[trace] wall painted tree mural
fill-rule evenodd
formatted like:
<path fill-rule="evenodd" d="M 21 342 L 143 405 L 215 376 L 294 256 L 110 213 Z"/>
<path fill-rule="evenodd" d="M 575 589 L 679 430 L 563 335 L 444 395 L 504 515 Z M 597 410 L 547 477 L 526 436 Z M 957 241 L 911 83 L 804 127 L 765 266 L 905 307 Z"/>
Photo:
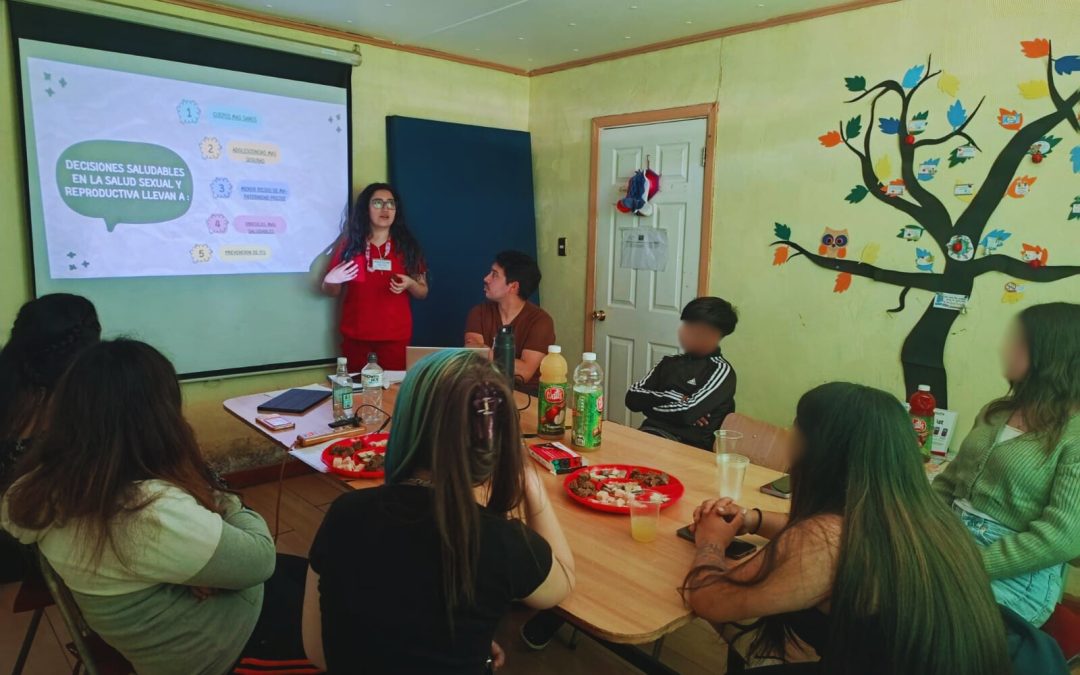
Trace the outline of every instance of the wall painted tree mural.
<path fill-rule="evenodd" d="M 1080 274 L 1080 265 L 1050 265 L 1048 252 L 1037 244 L 1021 243 L 1018 258 L 998 251 L 1013 234 L 1003 229 L 987 229 L 992 215 L 1005 198 L 1023 199 L 1037 180 L 1020 170 L 1025 161 L 1038 164 L 1064 154 L 1053 152 L 1062 139 L 1050 133 L 1063 123 L 1080 133 L 1077 110 L 1080 88 L 1067 97 L 1060 94 L 1055 77 L 1080 73 L 1080 55 L 1053 57 L 1050 40 L 1037 39 L 1020 43 L 1025 57 L 1046 60 L 1045 78 L 1019 84 L 1021 96 L 1034 100 L 1049 99 L 1053 109 L 1042 117 L 1026 120 L 1021 112 L 1000 108 L 997 124 L 1014 133 L 992 163 L 980 186 L 959 182 L 951 188 L 955 197 L 969 203 L 955 220 L 940 199 L 926 187 L 938 172 L 942 158 L 931 155 L 947 144 L 960 143 L 947 154 L 948 167 L 958 166 L 983 151 L 966 129 L 984 105 L 985 97 L 969 112 L 957 96 L 960 81 L 952 74 L 932 70 L 932 60 L 909 69 L 900 81 L 888 79 L 867 88 L 864 76 L 845 77 L 846 89 L 857 94 L 845 103 L 869 102 L 869 124 L 858 114 L 818 139 L 827 148 L 846 147 L 858 161 L 862 181 L 845 197 L 853 205 L 869 196 L 909 217 L 915 223 L 902 228 L 897 237 L 916 243 L 914 272 L 877 267 L 878 244 L 864 246 L 857 260 L 848 257 L 848 231 L 827 228 L 816 244 L 807 247 L 796 242 L 788 225 L 776 223 L 773 265 L 783 265 L 800 255 L 820 267 L 838 272 L 833 291 L 847 292 L 854 275 L 900 287 L 899 306 L 886 311 L 903 312 L 907 295 L 912 287 L 936 294 L 905 340 L 900 354 L 906 389 L 909 394 L 920 384 L 930 384 L 941 407 L 948 406 L 944 350 L 951 328 L 970 297 L 976 277 L 995 271 L 1013 278 L 1005 286 L 1004 302 L 1014 302 L 1026 282 L 1049 282 Z M 938 89 L 955 99 L 944 114 L 951 130 L 938 138 L 926 134 L 930 113 L 915 106 L 916 95 L 926 82 L 936 78 Z M 900 175 L 893 180 L 888 153 L 874 159 L 869 125 L 873 122 L 900 154 Z M 878 102 L 887 96 L 895 96 L 900 102 L 900 117 L 876 117 Z M 1069 205 L 1063 204 L 1063 219 L 1080 220 L 1080 195 Z M 1075 146 L 1069 157 L 1074 172 L 1080 173 L 1080 147 Z M 935 258 L 941 255 L 945 263 L 941 271 L 933 271 Z"/>

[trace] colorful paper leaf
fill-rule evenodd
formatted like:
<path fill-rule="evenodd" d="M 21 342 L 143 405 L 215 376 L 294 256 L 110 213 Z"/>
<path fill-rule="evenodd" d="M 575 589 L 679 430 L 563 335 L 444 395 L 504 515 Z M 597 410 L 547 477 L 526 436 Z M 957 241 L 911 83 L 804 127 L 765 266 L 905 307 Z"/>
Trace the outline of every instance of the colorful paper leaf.
<path fill-rule="evenodd" d="M 1000 126 L 1005 129 L 1013 131 L 1019 130 L 1023 123 L 1023 114 L 1016 110 L 1012 110 L 1004 108 L 999 108 L 999 113 L 997 120 Z"/>
<path fill-rule="evenodd" d="M 861 115 L 857 115 L 849 120 L 846 125 L 845 131 L 847 139 L 852 139 L 859 136 L 861 133 L 862 128 L 861 124 Z"/>
<path fill-rule="evenodd" d="M 778 266 L 787 262 L 789 254 L 789 246 L 778 246 L 774 251 L 773 266 Z"/>
<path fill-rule="evenodd" d="M 879 118 L 879 127 L 882 133 L 889 134 L 895 134 L 899 133 L 900 125 L 900 120 L 896 118 Z"/>
<path fill-rule="evenodd" d="M 1022 96 L 1027 99 L 1037 99 L 1049 96 L 1049 88 L 1048 83 L 1044 80 L 1033 80 L 1017 85 Z"/>
<path fill-rule="evenodd" d="M 846 272 L 842 272 L 837 275 L 833 289 L 834 293 L 843 293 L 849 289 L 852 281 L 852 275 Z"/>
<path fill-rule="evenodd" d="M 852 204 L 856 204 L 864 200 L 869 193 L 869 191 L 864 185 L 858 185 L 853 187 L 849 193 L 845 198 L 846 201 Z"/>
<path fill-rule="evenodd" d="M 1045 155 L 1049 155 L 1056 146 L 1061 142 L 1062 138 L 1053 136 L 1048 134 L 1040 139 L 1040 143 L 1045 143 L 1047 146 L 1046 150 L 1042 153 Z"/>
<path fill-rule="evenodd" d="M 1068 220 L 1080 220 L 1080 196 L 1077 196 L 1072 203 L 1070 208 L 1070 212 L 1068 216 Z"/>
<path fill-rule="evenodd" d="M 1054 60 L 1054 66 L 1055 72 L 1059 75 L 1068 75 L 1080 70 L 1080 55 L 1068 55 L 1070 56 L 1059 57 Z"/>
<path fill-rule="evenodd" d="M 774 223 L 774 234 L 778 239 L 786 241 L 790 240 L 791 234 L 791 228 L 785 224 L 779 223 Z"/>
<path fill-rule="evenodd" d="M 1050 44 L 1048 40 L 1044 38 L 1036 38 L 1036 39 L 1021 42 L 1022 52 L 1029 58 L 1040 58 L 1048 55 L 1050 50 Z"/>
<path fill-rule="evenodd" d="M 848 90 L 854 92 L 860 92 L 865 90 L 866 86 L 866 81 L 864 76 L 860 76 L 845 77 L 845 85 Z"/>
<path fill-rule="evenodd" d="M 969 160 L 972 157 L 962 156 L 959 155 L 959 147 L 950 152 L 949 157 L 949 168 L 952 168 Z"/>
<path fill-rule="evenodd" d="M 922 111 L 915 114 L 913 117 L 914 120 L 927 120 L 929 116 L 929 111 Z"/>
<path fill-rule="evenodd" d="M 967 111 L 959 100 L 957 100 L 948 108 L 947 119 L 951 126 L 955 129 L 962 125 L 967 120 Z"/>
<path fill-rule="evenodd" d="M 892 174 L 890 157 L 887 155 L 883 155 L 874 165 L 873 169 L 876 177 L 883 183 L 887 183 Z"/>
<path fill-rule="evenodd" d="M 902 87 L 909 89 L 917 85 L 921 78 L 925 69 L 925 65 L 919 65 L 911 67 L 907 70 L 902 81 Z"/>
<path fill-rule="evenodd" d="M 860 261 L 867 264 L 875 264 L 878 258 L 880 251 L 880 244 L 876 243 L 870 243 L 863 248 L 860 254 Z"/>
<path fill-rule="evenodd" d="M 1072 167 L 1074 173 L 1080 173 L 1080 145 L 1073 148 L 1070 152 L 1070 156 Z"/>
<path fill-rule="evenodd" d="M 819 142 L 826 147 L 833 147 L 840 144 L 842 142 L 842 138 L 840 132 L 835 130 L 818 137 Z"/>
<path fill-rule="evenodd" d="M 947 72 L 942 72 L 938 79 L 938 89 L 947 95 L 954 98 L 957 96 L 960 86 L 960 81 L 957 76 Z"/>

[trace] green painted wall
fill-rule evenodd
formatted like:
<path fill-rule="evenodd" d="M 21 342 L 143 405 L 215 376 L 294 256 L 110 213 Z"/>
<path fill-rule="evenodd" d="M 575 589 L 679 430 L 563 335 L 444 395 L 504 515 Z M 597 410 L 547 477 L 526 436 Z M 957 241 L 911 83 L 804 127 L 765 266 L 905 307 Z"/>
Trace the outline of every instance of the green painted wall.
<path fill-rule="evenodd" d="M 964 204 L 951 195 L 955 177 L 979 181 L 1012 132 L 1000 128 L 995 119 L 999 107 L 1020 109 L 1031 119 L 1053 110 L 1048 99 L 1024 100 L 1016 84 L 1045 78 L 1045 61 L 1024 58 L 1018 41 L 1038 37 L 1052 38 L 1059 54 L 1080 53 L 1080 3 L 1068 1 L 907 0 L 900 2 L 532 78 L 530 124 L 533 140 L 539 238 L 545 299 L 557 322 L 560 338 L 571 357 L 580 352 L 583 332 L 590 121 L 595 116 L 718 101 L 711 292 L 734 301 L 742 312 L 739 328 L 724 347 L 739 374 L 738 410 L 775 423 L 789 423 L 799 394 L 824 381 L 849 378 L 903 395 L 899 353 L 902 340 L 928 303 L 930 294 L 912 290 L 904 314 L 885 314 L 897 301 L 898 289 L 856 277 L 847 294 L 832 293 L 834 274 L 796 258 L 779 269 L 771 265 L 774 221 L 790 224 L 796 240 L 813 245 L 825 226 L 850 229 L 853 257 L 868 243 L 881 244 L 880 265 L 914 272 L 914 245 L 895 238 L 907 217 L 871 198 L 853 207 L 843 199 L 859 181 L 855 159 L 844 147 L 824 149 L 816 138 L 857 113 L 869 119 L 869 106 L 845 103 L 844 76 L 864 75 L 870 83 L 901 76 L 933 52 L 933 63 L 961 79 L 960 96 L 970 111 L 984 93 L 988 99 L 969 129 L 986 154 L 955 169 L 942 169 L 930 186 L 956 216 Z M 1020 305 L 1002 304 L 1004 276 L 988 273 L 977 282 L 970 311 L 956 322 L 946 350 L 952 407 L 960 411 L 963 432 L 982 403 L 1005 392 L 996 354 L 1009 317 L 1031 303 L 1080 298 L 1080 277 L 1043 285 L 1029 284 Z M 1064 123 L 1054 132 L 1065 139 L 1042 165 L 1023 164 L 1022 171 L 1039 178 L 1027 198 L 1003 202 L 991 224 L 1015 232 L 1005 251 L 1017 255 L 1021 240 L 1051 248 L 1050 264 L 1080 264 L 1080 222 L 1065 219 L 1080 182 L 1069 166 L 1068 153 L 1080 138 Z M 931 110 L 930 134 L 947 131 L 945 112 L 952 100 L 930 83 L 919 92 L 917 110 Z M 568 236 L 571 253 L 562 259 L 554 254 L 557 236 Z M 1080 75 L 1058 78 L 1069 93 L 1080 85 Z M 875 136 L 875 158 L 885 152 L 884 136 Z M 900 106 L 889 104 L 877 116 L 896 115 Z"/>
<path fill-rule="evenodd" d="M 386 178 L 385 116 L 401 115 L 522 130 L 528 129 L 529 87 L 527 78 L 377 47 L 362 46 L 363 64 L 353 72 L 353 194 L 370 182 Z M 16 106 L 15 75 L 6 0 L 0 0 L 0 177 L 19 176 L 18 180 L 0 180 L 0 211 L 5 217 L 0 223 L 0 329 L 7 332 L 20 305 L 31 297 L 30 265 L 23 178 L 21 136 Z M 324 371 L 315 369 L 192 383 L 183 385 L 187 415 L 196 430 L 204 450 L 226 469 L 259 460 L 268 445 L 222 410 L 221 401 L 234 396 L 309 383 L 322 378 Z M 111 0 L 111 4 L 121 4 L 180 17 L 208 20 L 221 25 L 307 42 L 318 39 L 326 47 L 349 51 L 352 43 L 294 31 L 278 29 L 149 0 Z M 106 4 L 86 1 L 103 15 L 115 11 Z"/>

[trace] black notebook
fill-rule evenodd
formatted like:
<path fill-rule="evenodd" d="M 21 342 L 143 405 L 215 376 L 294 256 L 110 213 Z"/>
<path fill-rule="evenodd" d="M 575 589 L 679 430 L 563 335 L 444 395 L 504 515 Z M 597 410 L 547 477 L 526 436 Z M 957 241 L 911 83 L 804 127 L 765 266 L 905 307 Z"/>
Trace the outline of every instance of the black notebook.
<path fill-rule="evenodd" d="M 331 391 L 320 389 L 290 389 L 257 407 L 258 412 L 268 412 L 302 414 L 314 407 L 331 396 Z"/>

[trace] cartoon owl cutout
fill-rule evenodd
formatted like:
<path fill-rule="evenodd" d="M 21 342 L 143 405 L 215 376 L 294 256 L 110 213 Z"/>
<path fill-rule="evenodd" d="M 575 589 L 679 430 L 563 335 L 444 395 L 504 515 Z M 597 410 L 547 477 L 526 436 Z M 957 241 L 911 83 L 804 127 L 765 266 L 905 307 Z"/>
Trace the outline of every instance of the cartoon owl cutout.
<path fill-rule="evenodd" d="M 829 258 L 845 258 L 849 241 L 848 229 L 838 230 L 829 228 L 825 228 L 819 247 L 819 255 Z"/>

